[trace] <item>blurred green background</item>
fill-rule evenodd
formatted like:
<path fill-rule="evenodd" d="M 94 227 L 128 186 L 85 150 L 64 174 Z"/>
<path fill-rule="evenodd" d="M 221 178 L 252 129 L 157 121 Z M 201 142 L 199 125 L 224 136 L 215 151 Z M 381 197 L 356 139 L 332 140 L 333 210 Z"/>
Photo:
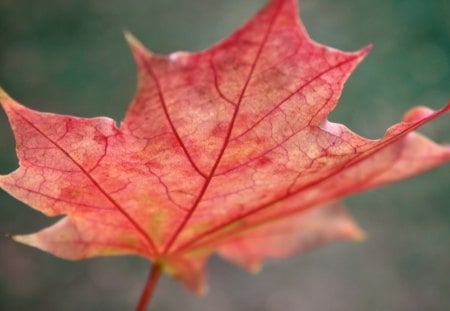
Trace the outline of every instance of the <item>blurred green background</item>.
<path fill-rule="evenodd" d="M 347 199 L 347 204 L 370 237 L 363 243 L 341 243 L 280 262 L 269 262 L 260 274 L 252 276 L 216 258 L 208 264 L 210 292 L 205 298 L 197 298 L 172 280 L 163 277 L 152 304 L 154 310 L 282 310 L 286 311 L 409 310 L 450 310 L 450 169 L 448 165 L 406 182 Z M 264 4 L 264 0 L 165 0 L 95 1 L 77 0 L 41 1 L 0 0 L 0 83 L 13 97 L 30 107 L 41 110 L 85 116 L 106 115 L 121 120 L 135 89 L 135 67 L 122 34 L 123 30 L 129 30 L 154 51 L 164 53 L 180 50 L 199 50 L 226 36 Z M 349 80 L 338 107 L 331 115 L 331 120 L 344 123 L 357 132 L 372 138 L 380 136 L 389 125 L 398 121 L 405 110 L 414 105 L 425 104 L 435 108 L 442 106 L 450 99 L 450 0 L 397 0 L 301 0 L 301 15 L 315 41 L 346 50 L 355 50 L 372 41 L 376 47 Z M 112 258 L 88 260 L 74 263 L 64 261 L 0 237 L 0 310 L 130 310 L 136 303 L 147 274 L 148 263 L 138 258 Z M 32 232 L 53 222 L 1 192 L 0 197 L 0 234 Z M 0 174 L 6 174 L 17 167 L 12 135 L 5 117 L 0 114 Z M 450 117 L 444 117 L 421 130 L 439 142 L 450 141 Z"/>

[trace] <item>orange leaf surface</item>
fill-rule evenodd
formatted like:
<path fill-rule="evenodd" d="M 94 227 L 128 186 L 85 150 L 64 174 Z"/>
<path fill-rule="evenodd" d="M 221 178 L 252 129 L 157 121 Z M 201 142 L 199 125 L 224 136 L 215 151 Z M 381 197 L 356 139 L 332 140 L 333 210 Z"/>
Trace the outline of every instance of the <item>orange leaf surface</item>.
<path fill-rule="evenodd" d="M 215 252 L 249 269 L 257 269 L 265 257 L 280 258 L 340 239 L 359 239 L 363 234 L 338 201 L 341 197 L 406 178 L 450 160 L 450 146 L 439 146 L 413 130 L 450 110 L 450 104 L 436 112 L 423 107 L 411 109 L 401 122 L 390 127 L 381 139 L 369 140 L 357 135 L 343 125 L 329 122 L 326 117 L 334 108 L 347 78 L 369 51 L 369 46 L 357 52 L 344 52 L 318 44 L 310 39 L 299 19 L 294 0 L 272 0 L 264 9 L 227 39 L 204 51 L 193 53 L 180 52 L 165 56 L 152 54 L 130 35 L 126 35 L 138 67 L 138 89 L 124 120 L 118 127 L 112 119 L 101 117 L 89 119 L 34 111 L 20 105 L 2 91 L 0 98 L 15 133 L 20 167 L 9 175 L 0 176 L 0 187 L 18 199 L 49 216 L 66 215 L 52 226 L 34 234 L 14 236 L 15 240 L 41 249 L 63 258 L 74 260 L 97 256 L 130 254 L 144 256 L 196 291 L 204 290 L 203 271 L 208 257 Z"/>

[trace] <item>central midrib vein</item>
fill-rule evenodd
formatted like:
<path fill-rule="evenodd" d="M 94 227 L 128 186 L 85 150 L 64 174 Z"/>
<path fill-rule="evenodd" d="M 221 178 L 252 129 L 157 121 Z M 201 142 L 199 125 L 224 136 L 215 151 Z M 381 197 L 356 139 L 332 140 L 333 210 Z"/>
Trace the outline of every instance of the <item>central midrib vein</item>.
<path fill-rule="evenodd" d="M 216 169 L 219 165 L 227 147 L 230 141 L 230 137 L 239 111 L 240 106 L 252 77 L 258 61 L 269 36 L 276 19 L 282 6 L 283 2 L 280 2 L 271 20 L 258 49 L 251 67 L 247 78 L 241 91 L 232 117 L 222 146 L 212 168 L 211 169 L 195 201 L 183 220 L 177 228 L 165 247 L 162 255 L 166 255 L 170 252 L 171 248 L 195 212 L 207 190 L 215 174 Z"/>

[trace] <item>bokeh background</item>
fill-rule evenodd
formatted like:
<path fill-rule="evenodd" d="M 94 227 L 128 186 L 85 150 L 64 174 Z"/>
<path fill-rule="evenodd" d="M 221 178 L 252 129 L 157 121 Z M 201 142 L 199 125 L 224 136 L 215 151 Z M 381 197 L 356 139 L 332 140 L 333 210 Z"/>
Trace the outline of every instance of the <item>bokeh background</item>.
<path fill-rule="evenodd" d="M 270 261 L 258 275 L 251 275 L 214 257 L 208 266 L 210 291 L 205 298 L 197 298 L 174 281 L 164 277 L 157 288 L 152 310 L 282 310 L 286 311 L 409 310 L 450 310 L 450 169 L 448 165 L 405 182 L 347 199 L 346 203 L 369 236 L 364 243 L 341 243 L 279 262 Z M 0 83 L 14 97 L 30 107 L 41 110 L 85 116 L 108 115 L 120 121 L 135 89 L 135 67 L 121 32 L 128 29 L 155 52 L 168 53 L 177 50 L 201 50 L 230 33 L 264 4 L 264 0 L 122 0 L 99 1 L 73 0 L 0 0 Z M 411 106 L 425 104 L 435 108 L 442 106 L 450 99 L 450 2 L 446 0 L 340 0 L 301 0 L 301 15 L 315 41 L 346 50 L 355 50 L 371 42 L 376 47 L 349 80 L 337 109 L 330 115 L 333 121 L 345 123 L 357 132 L 372 138 L 378 137 Z M 95 259 L 71 263 L 3 238 L 4 234 L 32 232 L 54 222 L 0 192 L 0 310 L 130 310 L 135 306 L 148 271 L 148 263 L 141 259 L 128 257 Z M 12 135 L 5 117 L 0 114 L 0 174 L 6 174 L 17 167 Z M 439 142 L 450 142 L 450 117 L 444 117 L 421 130 Z"/>

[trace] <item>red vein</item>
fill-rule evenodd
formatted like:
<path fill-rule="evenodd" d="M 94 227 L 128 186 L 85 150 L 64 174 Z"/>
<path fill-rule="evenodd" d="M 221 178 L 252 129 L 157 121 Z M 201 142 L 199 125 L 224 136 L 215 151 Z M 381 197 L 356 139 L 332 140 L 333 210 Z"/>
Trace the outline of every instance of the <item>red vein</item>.
<path fill-rule="evenodd" d="M 246 80 L 241 91 L 232 117 L 224 141 L 217 158 L 194 203 L 188 213 L 178 227 L 166 245 L 163 252 L 165 255 L 169 252 L 171 247 L 179 236 L 194 213 L 206 192 L 211 181 L 214 176 L 216 170 L 219 165 L 227 147 L 230 141 L 230 137 L 244 96 L 252 77 L 258 61 L 259 60 L 265 45 L 271 32 L 273 26 L 282 6 L 283 2 L 280 2 L 270 22 L 258 49 Z"/>
<path fill-rule="evenodd" d="M 209 60 L 209 62 L 211 69 L 213 73 L 214 79 L 214 84 L 217 91 L 220 97 L 233 106 L 237 106 L 236 105 L 232 100 L 225 96 L 220 87 L 216 68 L 215 67 L 213 60 L 213 58 L 212 56 Z"/>
<path fill-rule="evenodd" d="M 75 202 L 54 197 L 44 193 L 31 189 L 21 186 L 16 183 L 15 184 L 11 183 L 4 183 L 10 186 L 13 186 L 24 191 L 39 195 L 46 198 L 50 200 L 55 200 L 54 204 L 58 203 L 56 202 L 61 202 L 73 205 L 76 205 L 90 209 L 97 210 L 103 210 L 107 211 L 111 209 L 107 208 L 90 205 L 85 203 L 78 202 Z M 55 210 L 57 209 L 55 208 L 51 208 Z"/>
<path fill-rule="evenodd" d="M 41 130 L 36 126 L 29 120 L 18 112 L 14 111 L 16 113 L 26 122 L 33 128 L 50 142 L 66 156 L 70 160 L 78 167 L 93 184 L 119 211 L 135 228 L 138 232 L 142 235 L 149 245 L 152 251 L 157 255 L 158 251 L 153 241 L 146 231 L 141 227 L 125 209 L 104 190 L 101 186 L 85 168 L 79 163 L 63 148 L 56 142 L 51 139 Z"/>
<path fill-rule="evenodd" d="M 282 141 L 278 143 L 256 156 L 247 160 L 247 161 L 240 163 L 239 164 L 224 171 L 219 172 L 217 175 L 225 175 L 232 171 L 248 165 L 253 162 L 275 150 L 281 147 L 289 140 L 297 135 L 310 126 L 311 125 L 306 125 L 301 128 L 295 131 L 294 130 L 292 134 L 285 136 Z M 324 106 L 328 104 L 331 99 L 331 98 L 332 97 L 328 98 Z"/>
<path fill-rule="evenodd" d="M 240 138 L 245 135 L 256 127 L 265 119 L 269 116 L 277 109 L 281 106 L 291 98 L 310 84 L 329 72 L 342 66 L 360 57 L 360 55 L 358 55 L 347 59 L 334 65 L 319 73 L 304 83 L 291 93 L 283 99 L 263 116 L 250 127 L 240 134 L 232 138 L 232 140 L 236 140 Z"/>
<path fill-rule="evenodd" d="M 199 240 L 201 242 L 193 243 L 195 248 L 204 247 L 210 244 L 215 244 L 229 241 L 248 231 L 264 225 L 279 221 L 288 217 L 318 206 L 322 202 L 327 201 L 329 202 L 337 198 L 349 193 L 346 189 L 340 189 L 339 191 L 330 193 L 327 197 L 323 196 L 318 196 L 310 202 L 300 207 L 285 211 L 259 220 L 253 223 L 246 224 L 238 228 L 233 232 L 227 232 L 225 236 L 220 234 L 220 230 L 218 235 L 209 235 L 210 239 Z M 388 170 L 395 164 L 396 160 L 394 160 L 386 166 L 383 170 L 372 172 L 372 174 L 366 177 L 363 184 L 358 184 L 358 189 L 352 189 L 352 192 L 360 191 L 365 188 L 374 179 Z M 398 159 L 401 155 L 402 151 L 396 155 Z M 280 201 L 273 200 L 275 204 Z M 372 184 L 372 188 L 378 184 Z"/>
<path fill-rule="evenodd" d="M 163 187 L 167 197 L 170 202 L 172 203 L 181 210 L 185 212 L 187 211 L 187 209 L 176 202 L 172 196 L 167 185 L 164 182 L 160 176 L 159 176 L 148 166 L 147 168 L 150 173 L 151 174 L 157 178 L 159 182 Z"/>
<path fill-rule="evenodd" d="M 207 175 L 200 169 L 192 158 L 186 146 L 180 136 L 174 125 L 167 108 L 167 104 L 164 97 L 161 86 L 157 77 L 152 67 L 147 58 L 145 58 L 143 63 L 144 63 L 145 68 L 155 82 L 156 87 L 159 99 L 164 112 L 164 114 L 175 137 L 193 168 L 201 177 L 207 178 Z"/>
<path fill-rule="evenodd" d="M 175 249 L 173 253 L 179 252 L 186 249 L 213 234 L 233 224 L 243 220 L 251 216 L 268 208 L 274 204 L 280 202 L 300 193 L 301 192 L 313 187 L 340 173 L 345 169 L 352 167 L 363 161 L 396 141 L 410 132 L 436 118 L 450 110 L 450 104 L 446 104 L 448 105 L 437 111 L 433 114 L 419 121 L 404 129 L 396 135 L 389 138 L 358 156 L 338 167 L 328 174 L 303 186 L 295 191 L 289 192 L 260 206 L 245 213 L 237 216 L 215 227 L 208 229 L 187 241 Z M 288 215 L 305 210 L 307 208 L 303 207 L 286 213 Z"/>

